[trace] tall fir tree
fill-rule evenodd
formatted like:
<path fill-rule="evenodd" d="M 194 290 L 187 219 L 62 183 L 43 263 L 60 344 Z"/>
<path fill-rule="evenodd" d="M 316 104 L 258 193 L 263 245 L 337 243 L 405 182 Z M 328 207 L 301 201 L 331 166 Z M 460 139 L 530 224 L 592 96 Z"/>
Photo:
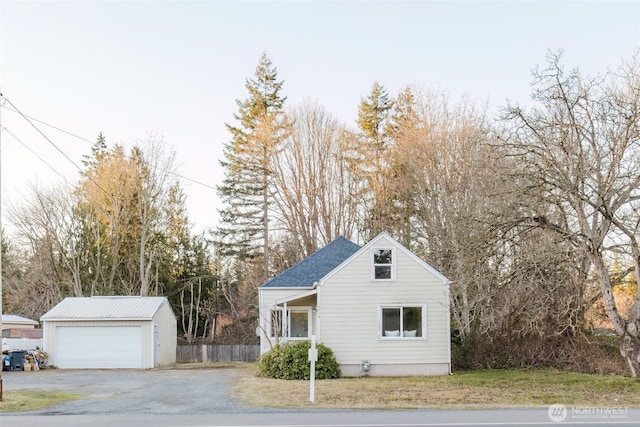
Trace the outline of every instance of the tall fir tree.
<path fill-rule="evenodd" d="M 271 179 L 272 172 L 270 166 L 271 159 L 285 135 L 287 129 L 283 107 L 286 98 L 281 95 L 283 81 L 278 81 L 277 71 L 265 52 L 260 58 L 253 77 L 246 80 L 245 86 L 249 96 L 244 100 L 237 100 L 238 112 L 234 114 L 235 124 L 225 124 L 232 138 L 224 147 L 224 158 L 220 163 L 226 173 L 222 184 L 218 187 L 218 193 L 225 206 L 220 210 L 221 224 L 217 230 L 218 248 L 222 254 L 236 257 L 239 261 L 254 260 L 262 260 L 262 278 L 267 279 L 269 272 L 268 258 L 269 236 L 269 206 Z"/>
<path fill-rule="evenodd" d="M 383 230 L 390 230 L 389 215 L 392 201 L 389 189 L 388 162 L 389 164 L 388 153 L 392 140 L 391 115 L 393 106 L 393 102 L 384 86 L 376 80 L 373 84 L 368 96 L 361 99 L 358 111 L 357 123 L 360 130 L 359 155 L 361 161 L 357 166 L 359 170 L 357 172 L 366 183 L 369 191 L 368 207 L 363 226 L 368 240 Z"/>
<path fill-rule="evenodd" d="M 403 155 L 403 146 L 411 143 L 417 138 L 421 138 L 423 125 L 420 120 L 418 109 L 417 100 L 411 88 L 407 86 L 394 99 L 389 126 L 389 134 L 393 141 L 393 147 L 389 156 L 389 169 L 392 211 L 390 212 L 394 226 L 390 229 L 402 244 L 409 248 L 413 246 L 412 224 L 416 211 L 414 192 L 412 185 L 410 159 Z"/>

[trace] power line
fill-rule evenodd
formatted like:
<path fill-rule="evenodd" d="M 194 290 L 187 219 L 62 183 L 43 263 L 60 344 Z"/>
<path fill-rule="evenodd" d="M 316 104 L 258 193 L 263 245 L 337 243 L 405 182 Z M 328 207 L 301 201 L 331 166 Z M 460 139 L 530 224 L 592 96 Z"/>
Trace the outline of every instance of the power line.
<path fill-rule="evenodd" d="M 19 110 L 17 108 L 9 99 L 5 97 L 5 99 L 12 107 L 19 114 L 42 136 L 59 152 L 74 166 L 82 173 L 82 169 L 63 151 L 34 124 L 32 120 L 25 115 Z"/>
<path fill-rule="evenodd" d="M 8 110 L 19 114 L 29 119 L 34 121 L 45 125 L 58 131 L 66 134 L 86 142 L 90 144 L 94 144 L 94 141 L 85 138 L 60 128 L 38 119 L 31 116 L 26 115 L 15 109 L 4 106 L 4 108 Z"/>
<path fill-rule="evenodd" d="M 173 172 L 168 172 L 171 174 L 177 177 L 191 182 L 202 186 L 213 190 L 217 190 L 218 189 L 214 186 L 207 184 L 201 182 L 190 178 L 185 177 Z"/>
<path fill-rule="evenodd" d="M 19 143 L 36 157 L 43 163 L 47 166 L 55 173 L 59 176 L 66 182 L 68 183 L 67 179 L 57 170 L 41 157 L 41 156 L 28 146 L 25 143 L 6 127 L 1 128 L 5 131 Z"/>
<path fill-rule="evenodd" d="M 20 116 L 21 116 L 41 135 L 76 168 L 79 172 L 85 176 L 91 181 L 109 198 L 111 198 L 111 196 L 102 186 L 90 176 L 84 173 L 82 169 L 65 153 L 50 139 L 25 115 L 7 98 L 5 96 L 4 98 Z"/>
<path fill-rule="evenodd" d="M 23 117 L 28 121 L 31 120 L 40 123 L 58 131 L 66 134 L 93 145 L 95 142 L 66 130 L 62 129 L 58 127 L 38 119 L 24 114 L 18 110 L 16 108 L 13 104 L 9 102 L 13 108 L 3 106 L 1 107 L 8 110 L 19 114 Z M 179 178 L 190 182 L 213 190 L 218 190 L 215 186 L 207 184 L 202 182 L 179 174 L 174 172 L 169 171 L 168 173 Z M 113 149 L 107 149 L 108 151 L 113 152 Z M 38 130 L 41 134 L 43 133 Z"/>

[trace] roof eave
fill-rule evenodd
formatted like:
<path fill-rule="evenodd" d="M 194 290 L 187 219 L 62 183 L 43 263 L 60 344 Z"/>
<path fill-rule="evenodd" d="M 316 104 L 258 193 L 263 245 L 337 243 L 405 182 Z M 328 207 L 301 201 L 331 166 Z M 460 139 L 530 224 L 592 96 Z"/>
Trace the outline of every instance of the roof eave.
<path fill-rule="evenodd" d="M 67 317 L 52 317 L 48 318 L 41 318 L 40 321 L 70 321 L 68 322 L 75 321 L 149 321 L 153 320 L 153 317 L 136 317 L 120 318 L 98 317 L 69 318 Z"/>
<path fill-rule="evenodd" d="M 271 287 L 267 287 L 263 286 L 258 289 L 260 290 L 291 290 L 295 289 L 304 290 L 311 290 L 315 288 L 315 284 L 310 286 L 285 286 Z"/>

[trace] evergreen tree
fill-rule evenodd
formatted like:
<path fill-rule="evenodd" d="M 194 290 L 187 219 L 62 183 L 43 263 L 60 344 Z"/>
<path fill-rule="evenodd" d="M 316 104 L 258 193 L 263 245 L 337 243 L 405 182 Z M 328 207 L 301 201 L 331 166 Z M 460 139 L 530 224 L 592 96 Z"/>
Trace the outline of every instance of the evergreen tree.
<path fill-rule="evenodd" d="M 369 191 L 368 206 L 363 226 L 368 239 L 376 235 L 383 230 L 391 231 L 389 220 L 391 205 L 390 176 L 388 172 L 389 159 L 388 153 L 392 140 L 391 115 L 393 103 L 383 85 L 376 81 L 373 84 L 369 95 L 361 100 L 359 107 L 357 123 L 360 130 L 360 140 L 358 150 L 359 163 L 357 172 L 366 183 Z"/>
<path fill-rule="evenodd" d="M 367 143 L 372 144 L 377 151 L 376 154 L 381 154 L 387 147 L 389 140 L 389 127 L 390 115 L 393 105 L 387 90 L 383 85 L 376 81 L 373 84 L 369 95 L 361 100 L 359 107 L 357 123 Z"/>
<path fill-rule="evenodd" d="M 224 159 L 220 163 L 226 172 L 222 185 L 218 186 L 218 193 L 225 206 L 220 211 L 221 223 L 217 231 L 218 248 L 224 255 L 237 256 L 239 260 L 262 259 L 262 278 L 268 277 L 269 213 L 269 203 L 272 172 L 270 166 L 271 158 L 284 137 L 286 128 L 283 106 L 286 99 L 280 95 L 283 83 L 277 79 L 277 71 L 266 54 L 263 53 L 256 68 L 254 76 L 246 80 L 245 86 L 249 96 L 244 100 L 237 100 L 238 111 L 234 116 L 236 124 L 226 124 L 232 139 L 224 146 Z"/>
<path fill-rule="evenodd" d="M 403 155 L 403 146 L 411 143 L 417 138 L 422 138 L 421 130 L 423 126 L 418 115 L 417 101 L 410 87 L 406 87 L 394 99 L 390 122 L 388 128 L 389 134 L 393 141 L 393 148 L 389 154 L 388 174 L 390 178 L 389 187 L 391 191 L 390 198 L 389 223 L 393 224 L 389 231 L 393 233 L 401 243 L 411 249 L 413 240 L 412 229 L 412 222 L 416 213 L 414 189 L 412 185 L 411 172 L 411 160 Z"/>

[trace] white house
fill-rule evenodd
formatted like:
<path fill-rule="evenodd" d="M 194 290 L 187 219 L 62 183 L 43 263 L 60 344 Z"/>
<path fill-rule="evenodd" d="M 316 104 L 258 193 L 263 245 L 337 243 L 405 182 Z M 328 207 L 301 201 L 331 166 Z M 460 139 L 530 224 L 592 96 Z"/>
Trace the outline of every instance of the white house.
<path fill-rule="evenodd" d="M 308 340 L 312 335 L 333 350 L 344 376 L 372 375 L 385 376 L 408 375 L 442 375 L 451 373 L 449 305 L 449 280 L 387 234 L 383 232 L 362 247 L 341 237 L 259 287 L 261 354 L 279 342 Z"/>
<path fill-rule="evenodd" d="M 80 297 L 66 298 L 41 317 L 43 328 L 43 348 L 49 355 L 49 363 L 60 368 L 152 368 L 176 362 L 177 330 L 176 319 L 167 298 L 161 297 L 117 296 L 119 297 Z"/>
<path fill-rule="evenodd" d="M 31 350 L 37 347 L 42 347 L 42 330 L 38 328 L 39 322 L 34 320 L 17 315 L 9 314 L 2 314 L 2 351 L 11 350 Z"/>
<path fill-rule="evenodd" d="M 26 318 L 21 316 L 10 314 L 2 314 L 1 325 L 2 330 L 9 329 L 33 329 L 38 327 L 38 321 Z"/>

